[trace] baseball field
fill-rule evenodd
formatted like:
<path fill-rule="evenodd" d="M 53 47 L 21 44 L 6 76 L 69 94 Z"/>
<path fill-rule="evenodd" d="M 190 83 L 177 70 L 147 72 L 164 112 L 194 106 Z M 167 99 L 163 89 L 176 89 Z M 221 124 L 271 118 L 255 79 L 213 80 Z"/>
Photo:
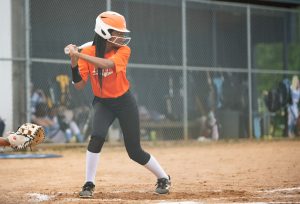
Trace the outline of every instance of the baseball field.
<path fill-rule="evenodd" d="M 139 203 L 182 203 L 186 204 L 197 203 L 227 203 L 236 202 L 245 203 L 300 202 L 300 140 L 252 141 L 240 141 L 213 142 L 199 143 L 186 143 L 182 142 L 174 143 L 143 143 L 143 148 L 156 157 L 171 176 L 172 186 L 170 194 L 164 195 L 158 195 L 154 194 L 156 178 L 143 167 L 135 163 L 128 158 L 125 148 L 121 145 L 115 145 L 105 144 L 100 159 L 96 180 L 96 187 L 93 199 L 79 199 L 78 194 L 84 182 L 85 172 L 85 147 L 50 147 L 41 145 L 34 153 L 52 153 L 62 155 L 62 158 L 36 159 L 0 159 L 0 171 L 1 177 L 0 188 L 1 192 L 0 199 L 0 204 L 13 203 Z"/>

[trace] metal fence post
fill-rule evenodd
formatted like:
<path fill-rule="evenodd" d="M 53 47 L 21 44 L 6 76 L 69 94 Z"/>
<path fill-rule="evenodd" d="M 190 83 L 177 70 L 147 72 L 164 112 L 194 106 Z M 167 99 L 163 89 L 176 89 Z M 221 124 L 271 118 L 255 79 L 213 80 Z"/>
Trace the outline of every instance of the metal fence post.
<path fill-rule="evenodd" d="M 252 124 L 253 119 L 252 112 L 252 71 L 251 56 L 252 58 L 251 51 L 252 53 L 251 44 L 251 9 L 249 5 L 247 7 L 247 57 L 248 75 L 248 87 L 249 107 L 249 137 L 251 138 L 253 137 Z"/>
<path fill-rule="evenodd" d="M 182 0 L 182 55 L 183 73 L 183 111 L 184 115 L 183 119 L 184 131 L 184 140 L 188 140 L 188 111 L 187 87 L 187 59 L 186 40 L 186 0 Z"/>
<path fill-rule="evenodd" d="M 106 0 L 106 10 L 109 11 L 111 10 L 111 0 Z"/>
<path fill-rule="evenodd" d="M 26 59 L 25 68 L 25 80 L 26 100 L 26 118 L 27 122 L 29 122 L 31 117 L 31 92 L 30 83 L 31 69 L 30 48 L 30 4 L 30 0 L 25 0 L 25 61 Z"/>

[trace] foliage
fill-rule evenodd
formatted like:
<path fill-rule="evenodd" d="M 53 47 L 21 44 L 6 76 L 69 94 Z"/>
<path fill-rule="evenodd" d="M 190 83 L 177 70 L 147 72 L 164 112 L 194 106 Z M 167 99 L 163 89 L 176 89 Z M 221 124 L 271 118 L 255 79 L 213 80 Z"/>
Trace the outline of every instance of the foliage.
<path fill-rule="evenodd" d="M 257 69 L 268 70 L 284 70 L 283 55 L 283 43 L 274 43 L 268 44 L 262 43 L 256 45 L 255 50 L 255 63 Z M 283 79 L 283 76 L 279 74 L 259 74 L 257 78 L 257 83 L 258 83 L 257 87 L 260 92 L 264 90 L 269 90 L 274 87 L 277 82 Z M 288 60 L 287 64 L 288 66 L 287 70 L 291 70 L 300 71 L 300 43 L 293 43 L 288 46 Z"/>
<path fill-rule="evenodd" d="M 297 43 L 293 44 L 292 43 L 289 47 L 288 60 L 288 69 L 291 70 L 295 70 L 300 71 L 300 45 L 299 43 L 295 44 Z"/>
<path fill-rule="evenodd" d="M 255 48 L 255 60 L 256 67 L 257 69 L 268 70 L 282 70 L 283 68 L 283 45 L 280 43 L 276 43 L 270 44 L 260 43 L 262 44 L 257 44 Z M 267 91 L 274 87 L 274 83 L 275 84 L 282 79 L 282 75 L 268 74 L 258 74 L 257 77 L 257 86 L 258 90 L 261 94 L 262 91 L 268 90 Z"/>

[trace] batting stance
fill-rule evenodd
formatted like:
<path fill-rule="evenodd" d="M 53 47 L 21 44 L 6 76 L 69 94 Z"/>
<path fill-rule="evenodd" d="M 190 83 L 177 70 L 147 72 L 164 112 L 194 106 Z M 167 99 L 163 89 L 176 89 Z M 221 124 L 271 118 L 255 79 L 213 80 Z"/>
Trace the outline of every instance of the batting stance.
<path fill-rule="evenodd" d="M 157 177 L 157 184 L 156 193 L 161 194 L 168 193 L 171 184 L 169 175 L 168 176 L 154 157 L 142 149 L 140 143 L 140 131 L 138 110 L 136 102 L 130 90 L 130 84 L 126 77 L 126 70 L 131 51 L 127 45 L 131 38 L 124 35 L 130 32 L 126 27 L 126 22 L 124 17 L 117 12 L 107 11 L 100 14 L 96 19 L 95 32 L 96 32 L 92 46 L 85 47 L 79 52 L 77 47 L 71 44 L 66 47 L 69 51 L 69 55 L 71 59 L 72 75 L 73 83 L 76 89 L 80 90 L 84 88 L 90 76 L 92 88 L 94 94 L 93 107 L 94 111 L 92 135 L 87 148 L 86 157 L 86 181 L 79 196 L 83 198 L 87 198 L 92 197 L 95 186 L 95 178 L 100 152 L 104 143 L 109 128 L 115 118 L 118 118 L 123 134 L 126 149 L 130 158 L 139 164 L 143 165 Z"/>

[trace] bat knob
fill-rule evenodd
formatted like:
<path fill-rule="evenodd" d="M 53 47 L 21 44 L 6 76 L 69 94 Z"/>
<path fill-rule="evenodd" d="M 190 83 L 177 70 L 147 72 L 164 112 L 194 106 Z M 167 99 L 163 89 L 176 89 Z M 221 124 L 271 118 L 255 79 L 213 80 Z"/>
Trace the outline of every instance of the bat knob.
<path fill-rule="evenodd" d="M 64 52 L 66 55 L 70 53 L 70 52 L 69 48 L 65 47 L 67 48 L 64 48 Z"/>

